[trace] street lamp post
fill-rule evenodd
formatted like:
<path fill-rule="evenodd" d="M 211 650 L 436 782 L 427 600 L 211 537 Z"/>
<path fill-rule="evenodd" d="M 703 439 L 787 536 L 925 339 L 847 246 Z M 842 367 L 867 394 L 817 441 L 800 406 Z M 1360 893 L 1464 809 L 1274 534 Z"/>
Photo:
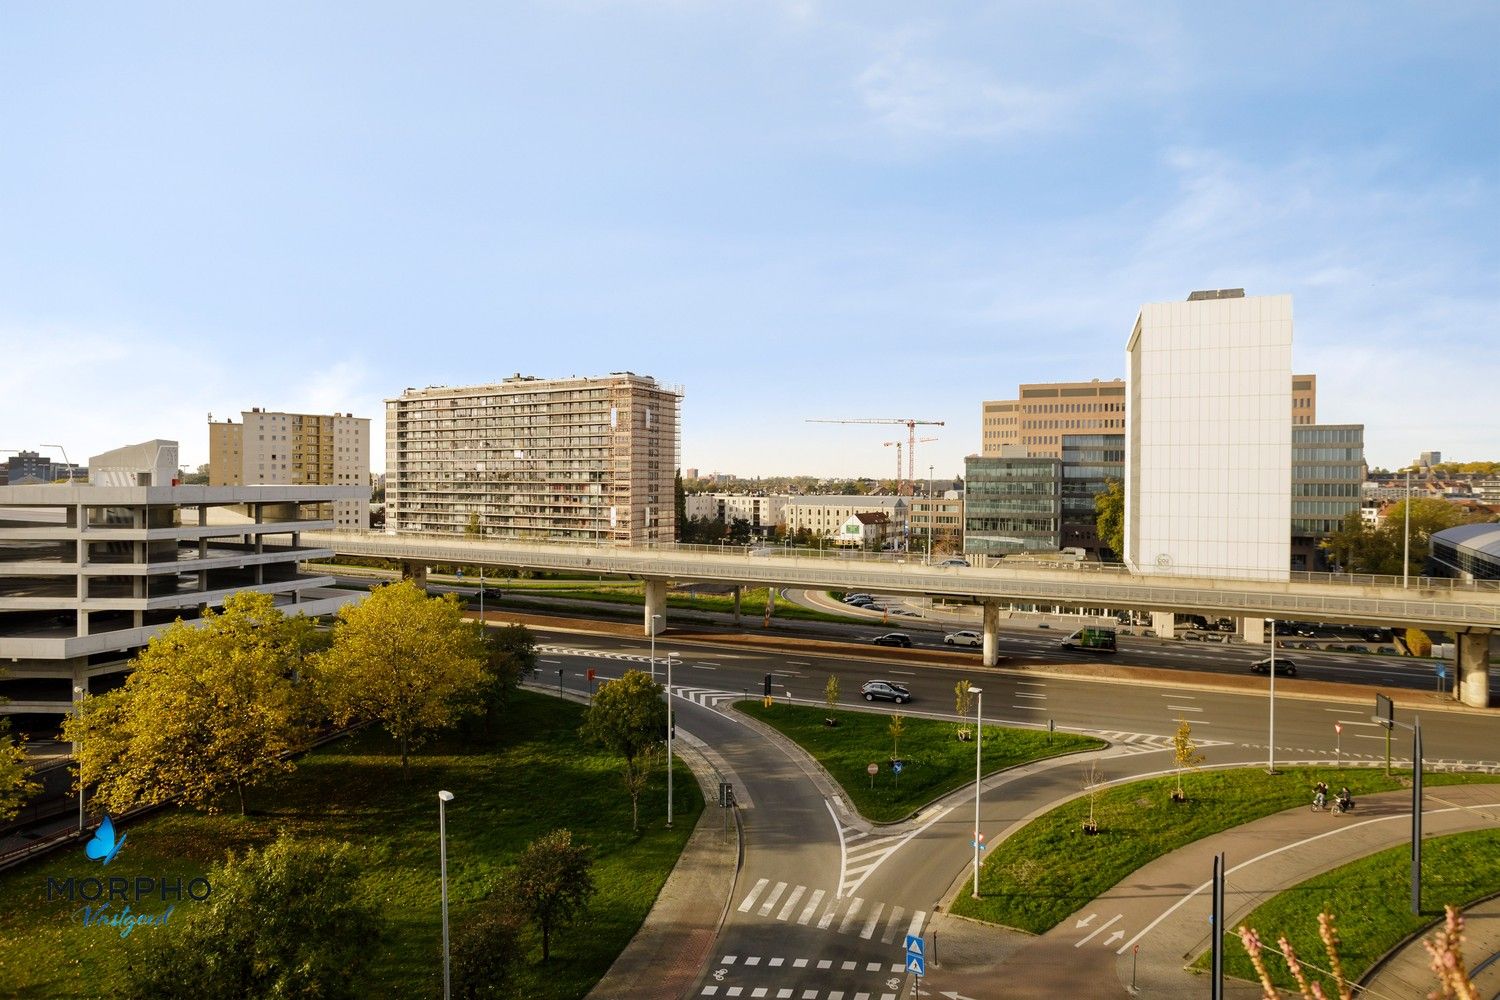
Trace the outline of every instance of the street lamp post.
<path fill-rule="evenodd" d="M 1411 481 L 1411 469 L 1409 465 L 1405 470 L 1405 477 L 1406 483 L 1404 509 L 1403 577 L 1403 589 L 1407 588 L 1409 579 L 1410 523 Z"/>
<path fill-rule="evenodd" d="M 664 621 L 663 615 L 653 614 L 650 619 L 650 669 L 651 679 L 655 681 L 655 653 L 656 635 L 659 627 L 658 623 Z"/>
<path fill-rule="evenodd" d="M 40 447 L 55 448 L 62 452 L 64 462 L 67 472 L 69 485 L 73 482 L 72 464 L 68 458 L 66 451 L 60 444 L 41 444 Z"/>
<path fill-rule="evenodd" d="M 975 798 L 975 814 L 973 848 L 973 885 L 972 898 L 980 899 L 979 886 L 980 869 L 979 865 L 980 843 L 980 792 L 982 749 L 982 701 L 983 689 L 971 685 L 968 690 L 978 696 L 976 704 L 976 775 Z"/>
<path fill-rule="evenodd" d="M 85 687 L 81 685 L 75 685 L 73 689 L 75 696 L 75 714 L 80 723 L 79 730 L 80 740 L 74 742 L 73 751 L 78 770 L 78 833 L 83 834 L 85 827 L 85 796 L 81 754 L 81 723 L 83 698 L 87 692 Z"/>
<path fill-rule="evenodd" d="M 440 812 L 440 872 L 443 949 L 443 992 L 444 1000 L 449 1000 L 451 993 L 447 888 L 446 863 L 446 833 L 445 810 L 446 804 L 454 799 L 454 795 L 449 791 L 443 790 L 438 793 Z"/>
<path fill-rule="evenodd" d="M 667 790 L 668 797 L 666 827 L 672 829 L 674 816 L 673 767 L 674 733 L 674 715 L 672 707 L 672 669 L 678 654 L 674 651 L 666 657 L 667 681 L 666 695 L 667 707 Z"/>
<path fill-rule="evenodd" d="M 1270 678 L 1269 695 L 1268 769 L 1268 773 L 1275 774 L 1274 759 L 1274 702 L 1276 667 L 1276 620 L 1271 618 L 1271 653 L 1268 673 Z"/>

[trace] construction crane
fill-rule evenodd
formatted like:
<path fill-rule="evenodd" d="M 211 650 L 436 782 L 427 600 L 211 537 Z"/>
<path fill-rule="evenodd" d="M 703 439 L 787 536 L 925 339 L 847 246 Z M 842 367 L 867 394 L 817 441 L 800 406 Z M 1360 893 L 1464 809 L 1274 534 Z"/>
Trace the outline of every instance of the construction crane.
<path fill-rule="evenodd" d="M 902 481 L 902 460 L 901 462 L 903 442 L 899 441 L 888 441 L 883 443 L 885 447 L 895 447 L 896 451 L 896 472 L 895 481 L 897 485 L 897 492 L 900 493 L 900 485 Z"/>
<path fill-rule="evenodd" d="M 887 418 L 850 418 L 846 419 L 809 419 L 805 422 L 817 422 L 847 424 L 897 424 L 907 426 L 908 434 L 906 451 L 907 455 L 907 475 L 904 481 L 900 476 L 899 459 L 898 453 L 898 494 L 905 494 L 914 481 L 916 444 L 916 426 L 921 425 L 944 426 L 944 421 L 934 420 Z"/>

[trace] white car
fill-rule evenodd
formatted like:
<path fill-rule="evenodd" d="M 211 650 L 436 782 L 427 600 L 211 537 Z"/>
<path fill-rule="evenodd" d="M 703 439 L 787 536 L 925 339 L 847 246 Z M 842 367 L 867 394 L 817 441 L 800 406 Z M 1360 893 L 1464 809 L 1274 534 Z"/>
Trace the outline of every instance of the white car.
<path fill-rule="evenodd" d="M 962 630 L 951 633 L 945 634 L 943 640 L 945 644 L 953 646 L 963 646 L 978 647 L 982 645 L 982 635 L 976 631 L 968 630 Z"/>

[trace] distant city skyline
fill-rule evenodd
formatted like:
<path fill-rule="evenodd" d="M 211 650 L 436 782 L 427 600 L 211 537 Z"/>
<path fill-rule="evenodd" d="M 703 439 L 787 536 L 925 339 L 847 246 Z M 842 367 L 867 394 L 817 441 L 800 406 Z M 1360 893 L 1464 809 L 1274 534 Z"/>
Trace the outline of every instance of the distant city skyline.
<path fill-rule="evenodd" d="M 384 401 L 409 387 L 632 371 L 684 386 L 682 464 L 739 475 L 887 476 L 901 428 L 807 424 L 808 417 L 942 419 L 916 464 L 952 478 L 981 446 L 980 401 L 1006 398 L 1018 383 L 1123 378 L 1129 328 L 1140 306 L 1222 286 L 1294 298 L 1293 370 L 1318 374 L 1320 421 L 1364 424 L 1370 465 L 1397 467 L 1432 449 L 1455 461 L 1500 458 L 1500 436 L 1484 386 L 1500 384 L 1500 120 L 1500 79 L 1491 66 L 1500 10 L 1490 5 L 1212 8 L 1187 3 L 1046 8 L 981 3 L 939 13 L 888 2 L 844 7 L 787 3 L 541 5 L 423 11 L 380 5 L 240 9 L 12 7 L 0 35 L 0 130 L 9 154 L 0 163 L 0 344 L 7 352 L 1 445 L 74 461 L 147 438 L 176 438 L 189 468 L 208 461 L 207 420 L 254 408 L 370 417 L 374 467 L 383 465 Z"/>

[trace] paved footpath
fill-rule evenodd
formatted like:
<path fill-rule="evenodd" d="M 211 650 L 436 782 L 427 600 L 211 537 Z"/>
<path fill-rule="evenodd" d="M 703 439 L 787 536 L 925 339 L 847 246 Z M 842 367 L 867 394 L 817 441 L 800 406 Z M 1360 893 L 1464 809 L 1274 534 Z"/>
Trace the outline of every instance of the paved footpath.
<path fill-rule="evenodd" d="M 970 940 L 987 937 L 994 951 L 1006 957 L 971 974 L 940 956 L 945 988 L 969 997 L 1048 998 L 1078 996 L 1085 987 L 1090 998 L 1129 998 L 1133 981 L 1136 995 L 1157 998 L 1202 998 L 1208 985 L 1204 977 L 1185 968 L 1210 946 L 1208 885 L 1214 855 L 1223 851 L 1227 860 L 1226 910 L 1229 927 L 1237 926 L 1260 902 L 1313 876 L 1360 857 L 1409 840 L 1409 792 L 1362 796 L 1354 813 L 1342 815 L 1299 808 L 1273 815 L 1187 846 L 1150 863 L 1046 933 L 1019 946 L 1010 934 L 982 931 L 952 918 L 944 923 L 956 940 L 961 932 Z M 1500 826 L 1500 787 L 1491 785 L 1429 787 L 1423 829 L 1430 836 Z M 1227 981 L 1225 997 L 1260 998 L 1258 985 Z M 1469 949 L 1476 963 L 1490 953 L 1477 941 Z M 1381 996 L 1424 996 L 1407 988 Z M 1409 965 L 1399 974 L 1412 979 Z"/>

